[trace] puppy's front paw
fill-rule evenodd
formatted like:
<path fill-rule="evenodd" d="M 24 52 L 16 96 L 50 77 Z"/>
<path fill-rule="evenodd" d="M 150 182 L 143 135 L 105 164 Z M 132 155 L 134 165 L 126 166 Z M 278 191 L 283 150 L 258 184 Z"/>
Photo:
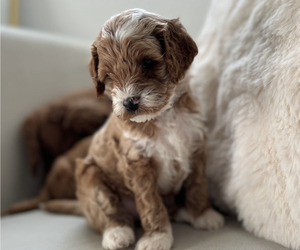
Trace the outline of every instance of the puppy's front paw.
<path fill-rule="evenodd" d="M 158 232 L 154 233 L 149 236 L 143 236 L 138 242 L 136 246 L 135 250 L 169 250 L 171 247 L 173 243 L 173 239 L 171 227 L 166 231 L 168 232 Z"/>
<path fill-rule="evenodd" d="M 109 228 L 104 231 L 103 236 L 102 244 L 103 248 L 110 250 L 114 250 L 128 247 L 131 244 L 135 241 L 135 238 L 134 234 L 133 229 L 127 226 L 119 226 L 115 227 Z"/>
<path fill-rule="evenodd" d="M 224 224 L 224 217 L 219 213 L 213 209 L 209 207 L 202 215 L 195 219 L 193 219 L 186 209 L 181 209 L 178 213 L 176 217 L 176 221 L 185 222 L 187 222 L 194 226 L 195 228 L 199 229 L 203 229 L 212 230 L 221 228 Z"/>

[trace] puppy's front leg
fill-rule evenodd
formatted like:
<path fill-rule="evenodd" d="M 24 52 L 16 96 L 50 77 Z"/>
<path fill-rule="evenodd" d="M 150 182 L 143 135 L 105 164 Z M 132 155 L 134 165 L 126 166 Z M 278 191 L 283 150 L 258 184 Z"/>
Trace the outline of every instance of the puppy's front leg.
<path fill-rule="evenodd" d="M 89 224 L 95 229 L 101 233 L 103 233 L 102 246 L 106 249 L 114 250 L 127 247 L 134 242 L 133 222 L 132 218 L 123 207 L 123 205 L 118 194 L 113 191 L 105 182 L 106 178 L 105 174 L 101 171 L 101 168 L 93 163 L 90 163 L 86 160 L 77 160 L 76 178 L 77 184 L 77 196 L 80 202 L 84 214 Z"/>
<path fill-rule="evenodd" d="M 157 171 L 150 162 L 145 162 L 131 166 L 132 171 L 130 180 L 131 182 L 131 187 L 134 194 L 137 210 L 139 214 L 142 226 L 145 231 L 144 235 L 138 242 L 136 246 L 136 250 L 169 250 L 173 243 L 173 239 L 172 230 L 168 215 L 167 210 L 158 191 L 157 178 Z"/>
<path fill-rule="evenodd" d="M 223 226 L 224 222 L 223 216 L 213 209 L 210 204 L 208 194 L 208 187 L 207 180 L 205 174 L 205 152 L 200 149 L 194 153 L 191 162 L 192 171 L 186 181 L 184 185 L 185 189 L 185 208 L 180 210 L 179 211 L 176 217 L 176 221 L 182 221 L 187 222 L 191 224 L 196 228 L 201 229 L 217 229 Z"/>

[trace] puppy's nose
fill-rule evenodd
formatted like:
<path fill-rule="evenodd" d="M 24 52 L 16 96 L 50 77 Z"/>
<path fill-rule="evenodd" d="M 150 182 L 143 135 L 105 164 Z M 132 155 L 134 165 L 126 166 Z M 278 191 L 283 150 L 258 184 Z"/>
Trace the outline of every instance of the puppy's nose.
<path fill-rule="evenodd" d="M 123 105 L 126 109 L 127 111 L 132 112 L 136 111 L 139 107 L 140 97 L 131 97 L 127 98 L 127 99 L 123 101 Z"/>

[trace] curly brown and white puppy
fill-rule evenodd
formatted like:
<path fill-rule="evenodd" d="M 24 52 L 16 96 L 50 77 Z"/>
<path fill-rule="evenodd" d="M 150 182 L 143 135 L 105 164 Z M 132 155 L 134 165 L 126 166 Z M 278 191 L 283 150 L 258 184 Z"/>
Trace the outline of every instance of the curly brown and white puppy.
<path fill-rule="evenodd" d="M 77 194 L 83 211 L 90 225 L 103 234 L 102 246 L 107 249 L 117 249 L 125 247 L 134 242 L 132 207 L 135 207 L 145 233 L 137 244 L 136 249 L 170 249 L 173 242 L 172 232 L 169 217 L 188 222 L 198 229 L 215 229 L 223 226 L 223 217 L 211 208 L 208 197 L 204 167 L 205 161 L 205 132 L 199 106 L 193 97 L 185 74 L 197 53 L 197 46 L 177 19 L 169 20 L 157 15 L 138 9 L 132 9 L 115 16 L 106 22 L 92 47 L 92 60 L 90 66 L 91 74 L 99 95 L 106 90 L 111 93 L 113 104 L 113 113 L 106 124 L 95 134 L 87 157 L 83 160 L 79 160 L 76 171 L 77 185 Z"/>

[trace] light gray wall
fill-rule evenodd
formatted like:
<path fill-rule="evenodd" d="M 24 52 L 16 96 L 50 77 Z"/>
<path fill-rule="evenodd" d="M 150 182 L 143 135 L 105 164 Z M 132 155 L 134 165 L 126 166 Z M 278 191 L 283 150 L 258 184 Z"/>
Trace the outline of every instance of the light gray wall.
<path fill-rule="evenodd" d="M 1 208 L 6 209 L 10 205 L 18 201 L 36 196 L 38 188 L 41 183 L 41 174 L 37 178 L 33 178 L 30 172 L 25 144 L 21 132 L 21 127 L 24 120 L 32 111 L 56 98 L 63 96 L 72 91 L 90 86 L 92 88 L 93 84 L 89 75 L 88 66 L 90 58 L 89 44 L 73 39 L 32 31 L 27 31 L 23 29 L 15 29 L 3 28 L 1 31 L 1 57 L 2 61 L 1 70 L 1 176 Z"/>
<path fill-rule="evenodd" d="M 168 18 L 175 18 L 180 17 L 181 21 L 191 35 L 195 38 L 197 37 L 203 24 L 210 2 L 210 0 L 191 0 L 187 1 L 177 0 L 92 0 L 33 0 L 24 0 L 20 2 L 20 25 L 24 27 L 47 31 L 60 34 L 84 38 L 92 41 L 97 36 L 101 26 L 109 17 L 126 9 L 133 8 L 142 8 L 162 15 Z"/>
<path fill-rule="evenodd" d="M 5 25 L 8 24 L 9 20 L 9 0 L 1 0 L 1 25 Z"/>

